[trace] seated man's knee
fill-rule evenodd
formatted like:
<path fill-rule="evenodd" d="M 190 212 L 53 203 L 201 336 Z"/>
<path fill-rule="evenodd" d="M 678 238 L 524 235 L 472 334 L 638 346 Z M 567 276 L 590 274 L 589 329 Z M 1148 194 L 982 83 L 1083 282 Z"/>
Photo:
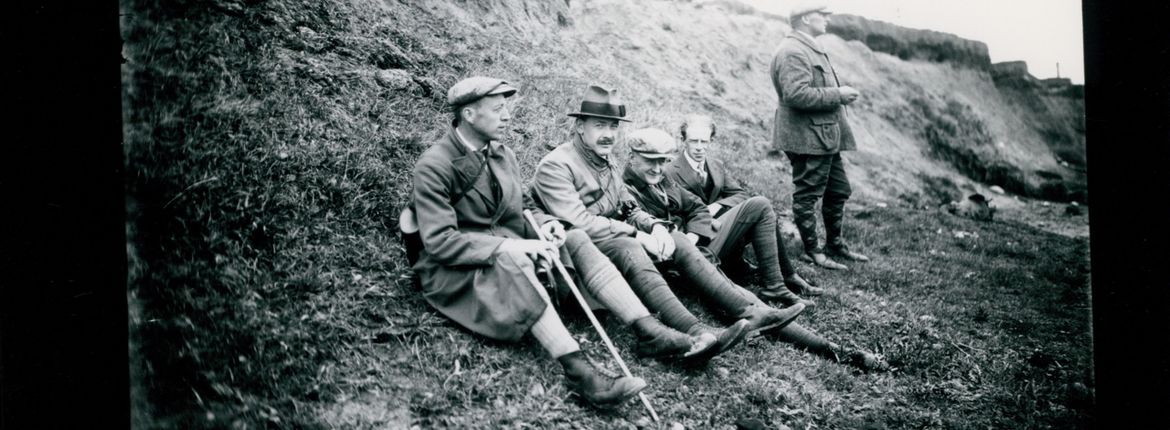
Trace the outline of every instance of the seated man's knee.
<path fill-rule="evenodd" d="M 588 244 L 592 243 L 592 241 L 588 234 L 581 230 L 574 229 L 566 231 L 566 238 L 565 243 L 569 248 L 570 250 L 577 249 Z"/>
<path fill-rule="evenodd" d="M 771 201 L 765 197 L 761 196 L 753 196 L 742 203 L 746 209 L 763 210 L 768 209 L 772 209 Z"/>

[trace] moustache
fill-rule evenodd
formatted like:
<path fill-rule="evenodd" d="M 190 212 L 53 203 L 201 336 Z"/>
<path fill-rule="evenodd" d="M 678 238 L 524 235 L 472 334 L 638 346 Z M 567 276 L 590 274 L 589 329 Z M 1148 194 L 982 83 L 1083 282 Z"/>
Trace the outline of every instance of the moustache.
<path fill-rule="evenodd" d="M 597 144 L 602 145 L 611 145 L 615 142 L 613 138 L 600 138 L 597 142 Z"/>

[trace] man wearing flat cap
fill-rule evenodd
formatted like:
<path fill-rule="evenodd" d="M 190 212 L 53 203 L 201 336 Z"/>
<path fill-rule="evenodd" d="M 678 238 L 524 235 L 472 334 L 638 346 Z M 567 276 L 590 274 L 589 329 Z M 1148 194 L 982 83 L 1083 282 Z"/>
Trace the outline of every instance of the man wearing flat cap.
<path fill-rule="evenodd" d="M 867 256 L 851 251 L 842 236 L 844 205 L 851 192 L 841 152 L 856 149 L 854 137 L 847 119 L 845 106 L 857 100 L 860 94 L 855 88 L 841 85 L 826 52 L 814 38 L 826 32 L 830 11 L 823 3 L 804 3 L 793 9 L 789 17 L 793 31 L 781 40 L 771 65 L 771 78 L 778 97 L 779 105 L 775 113 L 773 143 L 777 150 L 784 152 L 792 165 L 793 185 L 793 209 L 796 226 L 800 232 L 806 255 L 821 267 L 840 270 L 848 267 L 829 258 L 818 240 L 818 225 L 814 206 L 822 199 L 822 213 L 828 252 L 841 259 L 868 262 Z"/>
<path fill-rule="evenodd" d="M 657 219 L 641 210 L 632 196 L 628 193 L 611 161 L 620 122 L 625 122 L 626 111 L 616 91 L 590 85 L 578 111 L 568 114 L 575 118 L 570 141 L 558 146 L 539 162 L 530 194 L 536 205 L 546 212 L 571 224 L 572 230 L 585 232 L 596 246 L 619 269 L 634 291 L 651 311 L 655 311 L 666 325 L 691 335 L 715 337 L 720 353 L 742 341 L 752 321 L 740 320 L 723 330 L 703 323 L 682 305 L 655 267 L 650 255 L 663 260 L 674 253 L 674 242 L 669 231 L 669 222 Z"/>
<path fill-rule="evenodd" d="M 404 235 L 416 237 L 410 243 L 421 243 L 421 248 L 407 254 L 417 256 L 412 268 L 418 274 L 425 299 L 434 308 L 467 329 L 494 339 L 515 341 L 529 332 L 551 356 L 561 363 L 572 388 L 593 405 L 604 406 L 623 402 L 647 387 L 644 380 L 634 377 L 613 378 L 599 373 L 581 353 L 580 348 L 559 317 L 537 275 L 538 266 L 545 269 L 552 258 L 559 258 L 585 279 L 595 280 L 586 287 L 597 300 L 636 328 L 639 339 L 638 350 L 649 355 L 708 358 L 716 352 L 714 337 L 699 342 L 658 322 L 639 301 L 613 265 L 593 246 L 589 237 L 580 231 L 565 232 L 561 223 L 551 216 L 535 214 L 542 228 L 556 243 L 541 241 L 523 217 L 524 202 L 518 165 L 513 150 L 500 143 L 510 124 L 510 111 L 505 99 L 517 91 L 504 80 L 473 76 L 454 85 L 448 92 L 448 105 L 452 112 L 452 127 L 423 153 L 412 171 L 413 187 L 412 203 L 399 222 Z M 562 243 L 568 251 L 557 252 Z"/>
<path fill-rule="evenodd" d="M 714 235 L 703 236 L 700 244 L 708 247 L 722 263 L 721 267 L 730 274 L 746 271 L 742 253 L 747 245 L 753 246 L 759 270 L 763 273 L 764 288 L 759 293 L 760 297 L 789 305 L 802 302 L 810 309 L 816 304 L 795 295 L 813 296 L 823 294 L 821 289 L 811 285 L 800 276 L 785 251 L 784 239 L 778 224 L 778 218 L 770 200 L 762 196 L 751 196 L 735 179 L 728 177 L 722 164 L 708 156 L 708 147 L 715 142 L 716 128 L 710 116 L 693 114 L 686 117 L 680 127 L 680 133 L 683 141 L 682 154 L 675 157 L 667 168 L 667 173 L 672 182 L 694 195 L 705 205 L 709 214 L 713 217 Z"/>
<path fill-rule="evenodd" d="M 704 203 L 696 196 L 675 184 L 666 174 L 666 167 L 677 154 L 674 138 L 662 130 L 650 128 L 634 131 L 628 137 L 630 156 L 623 175 L 628 190 L 643 210 L 657 218 L 670 221 L 671 238 L 674 243 L 674 253 L 659 265 L 661 269 L 673 269 L 682 275 L 682 282 L 675 283 L 677 289 L 684 286 L 696 289 L 703 298 L 725 314 L 753 321 L 750 330 L 762 332 L 785 326 L 797 317 L 805 308 L 807 304 L 795 302 L 783 310 L 752 302 L 745 297 L 742 288 L 730 281 L 704 253 L 699 246 L 710 242 L 711 238 L 716 236 L 712 224 L 713 220 Z"/>
<path fill-rule="evenodd" d="M 674 137 L 659 129 L 643 129 L 632 132 L 628 137 L 630 156 L 623 177 L 630 191 L 644 210 L 658 218 L 670 220 L 675 229 L 672 234 L 676 242 L 673 262 L 688 284 L 698 288 L 705 299 L 714 303 L 716 308 L 733 315 L 760 315 L 755 320 L 771 320 L 776 322 L 763 328 L 760 332 L 834 360 L 857 366 L 864 370 L 883 370 L 889 366 L 879 357 L 859 350 L 842 347 L 792 321 L 806 306 L 805 301 L 794 302 L 782 310 L 771 308 L 756 295 L 732 282 L 706 257 L 713 251 L 706 248 L 718 234 L 714 232 L 712 212 L 700 198 L 679 185 L 672 174 L 665 172 L 672 161 L 680 158 Z M 743 223 L 740 219 L 732 218 L 729 223 Z M 696 125 L 701 122 L 693 119 L 688 124 Z M 725 225 L 722 229 L 734 229 Z M 769 230 L 766 235 L 775 234 Z"/>

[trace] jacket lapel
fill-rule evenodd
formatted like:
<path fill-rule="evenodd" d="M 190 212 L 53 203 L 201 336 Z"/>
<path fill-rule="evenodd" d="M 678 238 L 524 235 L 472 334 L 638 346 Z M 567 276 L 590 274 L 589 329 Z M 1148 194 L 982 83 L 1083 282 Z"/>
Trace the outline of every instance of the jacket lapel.
<path fill-rule="evenodd" d="M 496 202 L 495 209 L 491 222 L 496 223 L 520 198 L 519 188 L 514 182 L 514 178 L 508 174 L 504 153 L 504 149 L 500 143 L 495 142 L 491 142 L 492 147 L 491 151 L 492 155 L 488 158 L 487 162 L 491 163 L 492 169 L 501 190 L 501 195 L 500 200 Z M 492 195 L 489 178 L 484 178 L 488 180 L 481 181 L 486 187 L 485 201 L 492 201 Z M 489 172 L 484 172 L 486 177 Z"/>
<path fill-rule="evenodd" d="M 475 183 L 483 167 L 479 159 L 475 154 L 471 154 L 468 150 L 455 134 L 454 128 L 448 132 L 446 144 L 448 144 L 453 155 L 451 161 L 456 177 L 456 189 L 452 190 L 451 200 L 459 200 L 476 185 Z"/>
<path fill-rule="evenodd" d="M 686 155 L 678 155 L 673 161 L 676 166 L 676 169 L 680 172 L 679 176 L 682 182 L 681 185 L 698 195 L 702 194 L 703 183 L 697 173 L 684 158 Z"/>

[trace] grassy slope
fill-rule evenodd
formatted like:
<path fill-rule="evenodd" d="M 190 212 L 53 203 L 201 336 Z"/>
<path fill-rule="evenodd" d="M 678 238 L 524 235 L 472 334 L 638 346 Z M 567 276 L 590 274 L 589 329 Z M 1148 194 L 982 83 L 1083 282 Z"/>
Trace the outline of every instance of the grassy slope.
<path fill-rule="evenodd" d="M 709 3 L 654 2 L 633 6 L 612 2 L 464 2 L 156 1 L 124 1 L 126 44 L 126 127 L 132 304 L 136 420 L 145 427 L 370 426 L 405 424 L 502 427 L 577 422 L 589 427 L 619 426 L 642 416 L 636 403 L 610 414 L 597 414 L 568 401 L 557 370 L 535 345 L 504 346 L 469 335 L 429 310 L 402 276 L 406 269 L 393 228 L 408 191 L 408 167 L 447 121 L 439 111 L 447 86 L 470 73 L 509 77 L 522 87 L 513 107 L 517 130 L 509 144 L 517 149 L 527 175 L 544 149 L 566 138 L 567 113 L 588 81 L 620 87 L 637 125 L 673 129 L 684 112 L 708 111 L 720 122 L 720 158 L 741 157 L 732 167 L 750 186 L 788 208 L 787 162 L 766 156 L 773 99 L 766 72 L 775 36 L 788 30 L 784 23 L 756 15 L 727 13 Z M 858 245 L 881 260 L 846 275 L 824 274 L 818 278 L 833 291 L 805 323 L 837 341 L 882 351 L 903 370 L 887 375 L 852 375 L 848 368 L 763 340 L 718 359 L 707 372 L 680 372 L 649 361 L 629 360 L 634 372 L 652 381 L 651 395 L 661 415 L 690 427 L 714 426 L 744 415 L 793 426 L 852 427 L 859 423 L 963 427 L 1070 424 L 1087 411 L 1070 383 L 1088 383 L 1085 243 L 1006 224 L 976 225 L 926 212 L 853 208 Z M 945 165 L 923 155 L 922 137 L 874 113 L 923 92 L 908 81 L 932 82 L 925 94 L 988 93 L 979 77 L 945 67 L 905 62 L 826 36 L 840 72 L 870 96 L 854 110 L 867 139 L 852 157 L 859 207 L 886 200 L 924 201 L 929 193 L 914 171 L 974 188 Z M 625 351 L 633 342 L 627 330 L 614 326 L 610 331 Z M 969 96 L 970 104 L 994 113 L 994 100 Z M 981 234 L 978 241 L 953 239 L 954 228 Z M 598 344 L 586 342 L 599 361 L 607 362 Z M 570 328 L 584 335 L 589 327 L 578 318 Z"/>

